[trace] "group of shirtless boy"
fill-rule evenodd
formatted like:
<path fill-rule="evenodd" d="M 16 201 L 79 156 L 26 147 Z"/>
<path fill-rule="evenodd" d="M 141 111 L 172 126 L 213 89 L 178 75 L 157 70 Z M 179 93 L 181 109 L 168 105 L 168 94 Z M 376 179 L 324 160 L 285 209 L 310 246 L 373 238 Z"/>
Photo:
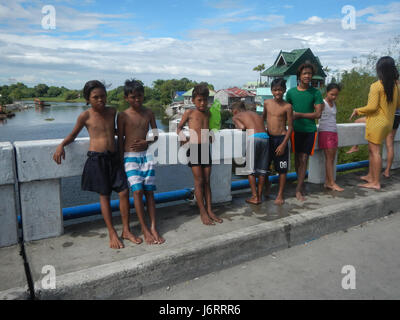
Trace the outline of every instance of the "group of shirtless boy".
<path fill-rule="evenodd" d="M 124 96 L 129 105 L 128 109 L 117 114 L 116 108 L 106 107 L 107 96 L 104 84 L 96 80 L 86 82 L 83 92 L 84 98 L 91 107 L 81 113 L 72 131 L 57 148 L 53 156 L 55 162 L 61 165 L 61 159 L 65 159 L 64 147 L 73 142 L 83 127 L 87 128 L 90 139 L 88 157 L 83 170 L 81 186 L 83 190 L 97 192 L 100 196 L 101 211 L 109 233 L 110 247 L 116 249 L 124 248 L 123 240 L 128 240 L 139 245 L 143 240 L 131 232 L 129 222 L 129 187 L 133 193 L 135 209 L 138 217 L 145 242 L 149 244 L 162 244 L 166 240 L 157 232 L 154 193 L 156 189 L 155 180 L 154 161 L 147 151 L 150 144 L 157 140 L 157 129 L 154 113 L 143 106 L 144 88 L 140 81 L 126 80 L 124 90 Z M 253 196 L 245 201 L 256 206 L 261 203 L 264 184 L 269 191 L 268 174 L 272 161 L 279 176 L 279 190 L 275 203 L 279 205 L 284 203 L 283 193 L 290 159 L 288 145 L 290 138 L 295 154 L 295 163 L 298 180 L 296 194 L 297 200 L 304 201 L 304 181 L 308 158 L 313 152 L 316 135 L 315 119 L 320 118 L 322 106 L 322 97 L 318 90 L 309 86 L 314 71 L 312 66 L 306 64 L 299 68 L 299 86 L 288 91 L 286 101 L 282 99 L 287 87 L 283 79 L 275 79 L 271 86 L 273 98 L 265 101 L 263 116 L 246 109 L 243 102 L 237 102 L 232 106 L 233 120 L 237 128 L 251 132 L 254 143 L 253 165 L 248 177 Z M 209 90 L 206 84 L 201 84 L 194 87 L 192 98 L 195 108 L 187 110 L 182 117 L 177 129 L 179 140 L 189 146 L 187 154 L 194 179 L 194 191 L 202 223 L 206 225 L 213 225 L 224 222 L 212 210 L 212 194 L 210 186 L 211 166 L 209 124 L 210 113 L 208 107 Z M 119 194 L 123 230 L 120 238 L 113 225 L 110 203 L 110 196 L 113 190 Z M 150 219 L 150 226 L 145 225 L 143 196 L 145 196 L 147 209 Z M 152 141 L 146 139 L 150 126 L 154 134 Z M 190 130 L 189 138 L 182 131 L 187 123 Z M 117 115 L 117 127 L 115 130 L 115 119 Z M 119 140 L 115 144 L 115 134 Z"/>

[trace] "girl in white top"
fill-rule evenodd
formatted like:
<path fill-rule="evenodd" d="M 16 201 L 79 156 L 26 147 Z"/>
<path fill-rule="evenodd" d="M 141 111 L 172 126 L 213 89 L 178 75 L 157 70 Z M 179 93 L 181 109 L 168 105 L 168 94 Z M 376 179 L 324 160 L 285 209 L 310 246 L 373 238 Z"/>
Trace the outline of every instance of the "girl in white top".
<path fill-rule="evenodd" d="M 343 191 L 344 189 L 340 187 L 335 183 L 334 176 L 334 161 L 336 156 L 338 145 L 338 138 L 336 120 L 336 115 L 337 111 L 335 102 L 340 91 L 340 85 L 332 83 L 327 86 L 327 93 L 324 101 L 325 105 L 319 122 L 318 135 L 319 148 L 324 150 L 325 156 L 326 177 L 324 187 L 337 191 Z"/>

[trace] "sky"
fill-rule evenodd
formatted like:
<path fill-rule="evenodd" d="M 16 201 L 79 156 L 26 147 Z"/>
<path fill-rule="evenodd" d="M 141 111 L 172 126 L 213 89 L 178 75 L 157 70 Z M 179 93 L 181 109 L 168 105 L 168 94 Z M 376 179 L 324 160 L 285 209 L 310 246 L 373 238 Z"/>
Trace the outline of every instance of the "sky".
<path fill-rule="evenodd" d="M 281 50 L 288 51 L 301 48 L 309 48 L 319 57 L 322 64 L 334 72 L 353 68 L 352 58 L 373 52 L 378 54 L 385 51 L 395 36 L 400 36 L 400 1 L 380 0 L 345 1 L 297 0 L 268 1 L 256 0 L 94 0 L 0 0 L 0 85 L 22 82 L 30 86 L 42 83 L 74 89 L 82 89 L 86 81 L 94 79 L 103 80 L 113 88 L 122 85 L 127 78 L 141 79 L 148 87 L 157 79 L 179 79 L 185 77 L 199 82 L 204 81 L 211 83 L 218 89 L 241 86 L 250 81 L 257 81 L 259 74 L 252 69 L 261 63 L 271 67 Z M 342 10 L 346 5 L 354 8 L 354 15 L 350 17 L 352 12 Z M 50 11 L 44 6 L 53 6 Z"/>

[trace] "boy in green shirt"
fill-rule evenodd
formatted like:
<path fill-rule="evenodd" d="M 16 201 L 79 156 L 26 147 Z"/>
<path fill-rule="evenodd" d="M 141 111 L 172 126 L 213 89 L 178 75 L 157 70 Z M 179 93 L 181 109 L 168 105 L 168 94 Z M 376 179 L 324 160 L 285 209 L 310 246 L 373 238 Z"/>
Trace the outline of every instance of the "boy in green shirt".
<path fill-rule="evenodd" d="M 317 136 L 317 128 L 315 123 L 315 119 L 320 119 L 323 108 L 323 100 L 320 91 L 310 86 L 311 80 L 315 73 L 315 67 L 310 63 L 306 62 L 299 67 L 297 74 L 299 82 L 298 86 L 289 90 L 286 95 L 286 101 L 293 106 L 293 121 L 294 130 L 292 136 L 292 148 L 295 153 L 295 166 L 298 179 L 298 184 L 296 190 L 296 198 L 301 201 L 305 200 L 304 182 L 309 156 L 313 155 Z"/>

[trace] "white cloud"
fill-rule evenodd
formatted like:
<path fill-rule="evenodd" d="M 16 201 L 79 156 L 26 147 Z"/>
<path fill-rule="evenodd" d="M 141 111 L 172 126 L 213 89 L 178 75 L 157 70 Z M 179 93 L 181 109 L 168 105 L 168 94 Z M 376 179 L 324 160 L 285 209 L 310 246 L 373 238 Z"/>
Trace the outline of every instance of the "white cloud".
<path fill-rule="evenodd" d="M 8 78 L 14 78 L 32 85 L 42 82 L 54 85 L 62 85 L 78 89 L 89 79 L 104 79 L 115 86 L 122 84 L 125 79 L 132 77 L 139 78 L 149 85 L 157 78 L 165 79 L 186 77 L 198 81 L 207 81 L 214 84 L 217 89 L 240 84 L 257 79 L 258 74 L 252 70 L 254 66 L 264 63 L 268 66 L 272 64 L 280 50 L 290 51 L 297 48 L 310 48 L 320 59 L 323 65 L 335 69 L 347 69 L 352 67 L 351 58 L 374 50 L 384 49 L 388 39 L 396 35 L 400 29 L 400 23 L 395 19 L 388 23 L 357 23 L 357 30 L 342 30 L 340 19 L 325 19 L 318 17 L 312 17 L 296 24 L 277 25 L 273 28 L 233 33 L 223 28 L 213 31 L 206 28 L 189 31 L 185 39 L 179 39 L 171 37 L 150 38 L 131 34 L 128 41 L 118 41 L 107 36 L 95 41 L 89 34 L 86 39 L 75 39 L 71 36 L 57 37 L 51 33 L 41 34 L 18 33 L 0 29 L 0 67 L 2 71 L 0 81 L 6 82 Z M 277 15 L 262 16 L 254 15 L 248 10 L 236 10 L 225 15 L 226 18 L 263 22 L 283 21 L 284 17 Z M 365 8 L 363 14 L 378 21 L 390 10 L 390 14 L 400 16 L 400 8 L 393 6 L 386 6 L 381 8 Z M 87 15 L 97 19 L 103 20 L 102 15 Z M 98 20 L 91 25 L 94 29 Z M 73 29 L 78 28 L 79 20 Z"/>
<path fill-rule="evenodd" d="M 315 16 L 313 16 L 309 18 L 305 21 L 302 23 L 312 25 L 322 23 L 323 21 L 323 19 L 319 17 Z"/>

